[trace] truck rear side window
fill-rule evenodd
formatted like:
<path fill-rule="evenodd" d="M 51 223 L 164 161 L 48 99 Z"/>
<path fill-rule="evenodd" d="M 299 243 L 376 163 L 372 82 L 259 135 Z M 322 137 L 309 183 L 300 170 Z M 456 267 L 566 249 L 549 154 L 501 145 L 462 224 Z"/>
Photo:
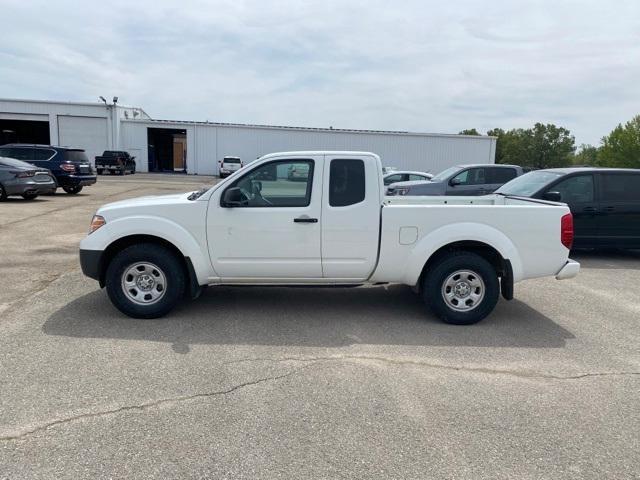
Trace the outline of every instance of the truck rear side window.
<path fill-rule="evenodd" d="M 83 162 L 89 162 L 89 160 L 84 150 L 66 150 L 64 153 L 64 160 L 70 161 Z"/>
<path fill-rule="evenodd" d="M 365 170 L 363 160 L 357 159 L 337 159 L 331 161 L 330 169 L 329 190 L 329 205 L 333 207 L 342 207 L 352 205 L 361 202 L 365 199 Z"/>

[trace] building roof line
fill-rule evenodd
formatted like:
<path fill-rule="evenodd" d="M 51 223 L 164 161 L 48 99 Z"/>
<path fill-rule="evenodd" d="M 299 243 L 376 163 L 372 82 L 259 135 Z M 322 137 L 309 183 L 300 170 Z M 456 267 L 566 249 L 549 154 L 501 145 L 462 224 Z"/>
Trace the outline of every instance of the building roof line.
<path fill-rule="evenodd" d="M 86 102 L 68 101 L 46 100 L 23 99 L 9 98 L 0 98 L 0 102 L 28 103 L 38 103 L 58 105 L 90 106 L 93 107 L 106 107 L 105 103 L 101 102 Z M 140 107 L 136 107 L 117 103 L 115 106 L 119 107 L 135 109 L 139 110 L 143 112 L 148 116 L 148 114 Z M 109 104 L 110 107 L 113 104 Z"/>
<path fill-rule="evenodd" d="M 287 130 L 329 132 L 342 133 L 377 134 L 412 136 L 446 137 L 453 138 L 495 139 L 497 137 L 484 135 L 465 135 L 455 134 L 402 131 L 386 130 L 332 128 L 314 127 L 288 126 L 274 125 L 250 124 L 223 122 L 195 121 L 156 119 L 125 119 L 121 121 L 137 123 L 171 124 L 176 125 L 206 126 L 225 127 Z"/>

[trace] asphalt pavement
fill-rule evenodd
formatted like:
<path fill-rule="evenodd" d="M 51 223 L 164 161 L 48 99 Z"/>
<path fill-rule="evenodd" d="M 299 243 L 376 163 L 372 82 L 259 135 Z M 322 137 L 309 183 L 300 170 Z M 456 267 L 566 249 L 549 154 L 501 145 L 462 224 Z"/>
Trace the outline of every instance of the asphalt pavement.
<path fill-rule="evenodd" d="M 193 190 L 214 179 L 179 175 L 140 175 L 103 178 L 77 196 L 62 194 L 26 202 L 19 198 L 0 204 L 0 479 L 202 478 L 257 479 L 286 478 L 617 479 L 640 478 L 640 253 L 628 252 L 585 252 L 573 256 L 584 265 L 579 277 L 571 280 L 538 279 L 517 284 L 513 302 L 500 301 L 493 315 L 475 326 L 461 327 L 441 324 L 406 286 L 383 286 L 349 289 L 297 288 L 208 288 L 200 299 L 182 304 L 167 318 L 143 321 L 121 316 L 95 281 L 82 277 L 77 260 L 78 242 L 86 233 L 92 214 L 100 204 L 135 196 Z"/>

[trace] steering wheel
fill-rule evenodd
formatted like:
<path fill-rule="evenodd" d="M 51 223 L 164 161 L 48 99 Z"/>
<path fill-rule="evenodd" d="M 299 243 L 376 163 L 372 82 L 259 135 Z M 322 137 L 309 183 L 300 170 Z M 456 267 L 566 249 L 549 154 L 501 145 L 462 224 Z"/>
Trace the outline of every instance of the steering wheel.
<path fill-rule="evenodd" d="M 252 185 L 252 191 L 254 198 L 258 198 L 260 202 L 271 207 L 273 204 L 261 194 L 261 184 L 255 183 L 253 184 Z"/>

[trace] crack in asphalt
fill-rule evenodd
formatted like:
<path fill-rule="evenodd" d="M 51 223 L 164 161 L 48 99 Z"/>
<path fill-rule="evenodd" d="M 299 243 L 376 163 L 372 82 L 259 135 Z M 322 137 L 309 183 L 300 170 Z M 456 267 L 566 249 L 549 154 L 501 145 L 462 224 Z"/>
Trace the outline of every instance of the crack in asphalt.
<path fill-rule="evenodd" d="M 341 356 L 312 357 L 248 358 L 225 362 L 221 365 L 261 362 L 273 362 L 277 363 L 292 362 L 301 362 L 309 364 L 280 375 L 260 378 L 235 385 L 227 389 L 218 391 L 199 393 L 155 400 L 138 404 L 121 406 L 117 408 L 95 412 L 83 413 L 50 421 L 16 434 L 0 436 L 0 441 L 20 441 L 32 435 L 59 425 L 71 423 L 79 420 L 95 418 L 117 414 L 129 411 L 143 411 L 165 405 L 177 404 L 182 402 L 205 398 L 227 395 L 244 388 L 286 378 L 320 363 L 328 362 L 355 361 L 375 361 L 397 365 L 412 365 L 444 370 L 514 376 L 524 378 L 539 378 L 557 380 L 574 380 L 592 377 L 619 376 L 639 376 L 640 372 L 589 372 L 582 374 L 570 376 L 562 376 L 546 374 L 535 372 L 521 372 L 495 369 L 452 366 L 409 360 L 401 360 L 375 356 L 345 355 Z"/>
<path fill-rule="evenodd" d="M 244 388 L 268 382 L 280 380 L 293 375 L 312 366 L 312 364 L 307 366 L 295 369 L 287 373 L 280 375 L 260 378 L 255 380 L 238 384 L 225 390 L 192 394 L 156 400 L 133 405 L 127 405 L 108 410 L 95 412 L 83 413 L 50 421 L 16 434 L 0 436 L 0 441 L 18 441 L 35 434 L 53 427 L 74 422 L 80 420 L 85 419 L 98 418 L 130 411 L 144 411 L 156 407 L 184 402 L 199 399 L 227 395 Z"/>
<path fill-rule="evenodd" d="M 303 358 L 297 357 L 267 358 L 248 358 L 223 362 L 224 365 L 255 362 L 314 362 L 327 361 L 362 360 L 375 361 L 397 365 L 412 365 L 436 369 L 475 373 L 482 373 L 496 375 L 506 375 L 520 378 L 524 378 L 560 380 L 575 380 L 592 377 L 621 376 L 639 376 L 640 372 L 588 372 L 583 374 L 562 376 L 532 371 L 524 371 L 493 369 L 484 367 L 453 366 L 412 360 L 403 360 L 377 356 L 351 355 L 337 355 L 339 356 L 317 357 L 309 357 Z"/>

